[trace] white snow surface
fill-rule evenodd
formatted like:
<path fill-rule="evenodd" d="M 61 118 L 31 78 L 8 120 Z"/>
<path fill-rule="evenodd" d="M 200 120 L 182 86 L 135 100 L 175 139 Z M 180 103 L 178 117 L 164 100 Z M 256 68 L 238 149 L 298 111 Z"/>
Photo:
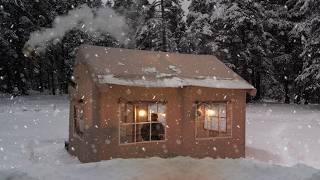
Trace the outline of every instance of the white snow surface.
<path fill-rule="evenodd" d="M 247 114 L 247 159 L 213 159 L 209 158 L 197 159 L 186 157 L 163 159 L 157 157 L 145 159 L 117 159 L 92 163 L 82 164 L 76 158 L 69 155 L 64 149 L 64 143 L 68 135 L 68 115 L 69 111 L 68 100 L 66 96 L 33 95 L 26 97 L 0 96 L 0 180 L 57 180 L 118 179 L 156 179 L 189 179 L 242 180 L 320 180 L 320 174 L 320 105 L 295 105 L 265 104 L 249 104 Z"/>

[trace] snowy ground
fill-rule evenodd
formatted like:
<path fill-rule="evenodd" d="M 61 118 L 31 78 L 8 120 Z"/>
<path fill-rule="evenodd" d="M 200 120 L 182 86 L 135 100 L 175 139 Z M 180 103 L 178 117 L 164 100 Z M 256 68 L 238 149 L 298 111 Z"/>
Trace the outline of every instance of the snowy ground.
<path fill-rule="evenodd" d="M 298 163 L 302 163 L 320 169 L 320 105 L 296 105 L 274 104 L 248 104 L 247 119 L 247 138 L 246 136 L 247 152 L 246 157 L 249 158 L 267 162 L 291 166 Z"/>
<path fill-rule="evenodd" d="M 37 95 L 37 96 L 13 98 L 0 95 L 0 180 L 52 180 L 113 179 L 194 179 L 237 180 L 252 180 L 256 179 L 263 180 L 320 180 L 320 105 L 305 105 L 253 104 L 248 105 L 247 122 L 247 159 L 233 160 L 194 159 L 186 157 L 180 157 L 169 159 L 163 159 L 157 158 L 128 160 L 118 159 L 96 163 L 81 164 L 78 160 L 68 155 L 64 149 L 64 144 L 68 131 L 68 102 L 66 96 L 51 96 Z"/>

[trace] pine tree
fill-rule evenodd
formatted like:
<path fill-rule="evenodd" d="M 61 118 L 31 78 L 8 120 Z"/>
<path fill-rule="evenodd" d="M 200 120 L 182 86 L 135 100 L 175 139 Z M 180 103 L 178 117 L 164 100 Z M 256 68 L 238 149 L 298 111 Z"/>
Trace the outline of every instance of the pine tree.
<path fill-rule="evenodd" d="M 147 49 L 167 51 L 173 52 L 174 51 L 179 51 L 179 42 L 182 37 L 185 26 L 183 19 L 184 13 L 182 9 L 180 0 L 155 0 L 153 3 L 145 7 L 143 21 L 136 34 L 136 47 L 139 49 Z"/>
<path fill-rule="evenodd" d="M 293 35 L 295 25 L 297 21 L 301 21 L 305 15 L 296 12 L 297 9 L 301 10 L 301 8 L 291 8 L 292 0 L 286 0 L 276 1 L 270 0 L 266 1 L 258 0 L 247 0 L 243 1 L 237 0 L 219 0 L 209 1 L 193 0 L 189 8 L 189 13 L 187 19 L 187 26 L 186 36 L 181 42 L 185 46 L 185 52 L 201 54 L 214 54 L 222 58 L 226 63 L 243 77 L 254 85 L 258 91 L 256 99 L 264 97 L 271 98 L 275 98 L 279 100 L 283 100 L 288 103 L 298 89 L 295 82 L 299 72 L 302 68 L 302 61 L 300 55 L 302 51 L 302 41 L 300 37 L 301 31 L 297 35 Z"/>
<path fill-rule="evenodd" d="M 268 55 L 270 67 L 266 74 L 263 78 L 263 89 L 266 89 L 264 96 L 270 98 L 281 100 L 284 100 L 285 103 L 290 103 L 291 99 L 295 96 L 295 92 L 297 89 L 294 79 L 297 77 L 298 72 L 301 67 L 302 61 L 299 56 L 301 52 L 301 44 L 299 39 L 290 36 L 290 33 L 295 24 L 288 17 L 288 9 L 286 5 L 286 1 L 274 1 L 268 2 L 262 1 L 260 2 L 264 9 L 265 18 L 264 23 L 264 31 L 267 32 L 268 37 L 267 40 L 267 45 Z"/>
<path fill-rule="evenodd" d="M 27 63 L 26 59 L 21 51 L 25 41 L 29 34 L 28 34 L 33 28 L 33 23 L 30 19 L 30 14 L 22 8 L 20 7 L 21 3 L 20 1 L 11 2 L 9 1 L 0 1 L 0 29 L 1 33 L 0 38 L 1 49 L 0 55 L 2 59 L 0 66 L 0 85 L 5 92 L 19 94 L 26 94 L 27 86 L 27 73 L 25 67 Z"/>
<path fill-rule="evenodd" d="M 191 43 L 193 49 L 190 51 L 200 54 L 214 54 L 222 58 L 232 68 L 244 78 L 252 83 L 258 90 L 256 98 L 259 99 L 261 94 L 261 76 L 267 70 L 264 65 L 266 60 L 267 54 L 265 41 L 267 37 L 263 25 L 263 21 L 265 18 L 261 5 L 248 0 L 224 0 L 206 1 L 194 0 L 189 8 L 190 12 L 187 18 L 188 29 L 187 30 L 187 37 Z"/>
<path fill-rule="evenodd" d="M 65 71 L 69 62 L 63 57 L 67 49 L 62 47 L 61 43 L 55 43 L 49 47 L 47 53 L 30 57 L 25 57 L 23 53 L 23 49 L 26 42 L 29 38 L 31 32 L 38 30 L 44 27 L 50 27 L 53 21 L 57 15 L 61 15 L 66 13 L 70 10 L 79 6 L 85 3 L 94 8 L 101 6 L 101 0 L 69 0 L 71 1 L 59 0 L 54 1 L 46 0 L 37 1 L 31 0 L 18 0 L 14 1 L 0 0 L 0 55 L 1 59 L 0 66 L 0 91 L 18 94 L 26 94 L 28 89 L 31 89 L 43 91 L 45 89 L 51 89 L 53 94 L 58 89 L 65 91 L 68 78 L 70 71 Z M 102 36 L 106 38 L 99 39 L 101 41 L 108 42 L 110 38 L 106 35 Z"/>
<path fill-rule="evenodd" d="M 146 7 L 150 5 L 148 1 L 149 0 L 114 0 L 114 2 L 112 8 L 118 13 L 126 18 L 126 21 L 129 27 L 128 37 L 129 41 L 127 46 L 130 48 L 134 48 L 136 46 L 135 43 L 135 35 L 139 26 L 139 25 L 143 23 L 143 18 L 145 11 Z"/>
<path fill-rule="evenodd" d="M 320 1 L 312 1 L 294 0 L 290 0 L 287 4 L 290 14 L 291 19 L 296 22 L 295 26 L 292 30 L 291 34 L 293 37 L 300 38 L 303 46 L 303 52 L 300 54 L 303 59 L 303 64 L 302 69 L 299 75 L 296 79 L 297 84 L 299 85 L 302 90 L 302 96 L 305 102 L 305 103 L 309 103 L 312 99 L 316 98 L 320 99 L 320 92 L 319 94 L 320 86 L 320 28 Z"/>

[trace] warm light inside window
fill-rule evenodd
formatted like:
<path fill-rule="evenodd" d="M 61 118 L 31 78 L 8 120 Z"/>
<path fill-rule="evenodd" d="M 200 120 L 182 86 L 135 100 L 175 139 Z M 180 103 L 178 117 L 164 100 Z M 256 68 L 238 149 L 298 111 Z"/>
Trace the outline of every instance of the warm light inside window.
<path fill-rule="evenodd" d="M 156 102 L 127 102 L 129 103 L 124 103 L 120 105 L 121 111 L 120 116 L 121 114 L 120 127 L 120 144 L 143 142 L 160 141 L 166 140 L 166 106 L 164 103 Z"/>
<path fill-rule="evenodd" d="M 211 117 L 209 116 L 215 116 L 216 115 L 216 111 L 211 109 L 208 109 L 206 112 L 207 116 Z"/>
<path fill-rule="evenodd" d="M 144 110 L 139 110 L 138 113 L 139 117 L 145 117 L 147 114 L 148 113 Z"/>
<path fill-rule="evenodd" d="M 201 138 L 227 137 L 231 137 L 232 135 L 231 131 L 232 129 L 232 122 L 230 112 L 228 118 L 227 115 L 227 108 L 228 102 L 202 102 L 204 103 L 199 103 L 197 106 L 196 119 L 195 117 L 196 123 L 196 138 L 202 139 Z M 232 106 L 229 105 L 228 107 L 231 112 L 232 110 Z"/>

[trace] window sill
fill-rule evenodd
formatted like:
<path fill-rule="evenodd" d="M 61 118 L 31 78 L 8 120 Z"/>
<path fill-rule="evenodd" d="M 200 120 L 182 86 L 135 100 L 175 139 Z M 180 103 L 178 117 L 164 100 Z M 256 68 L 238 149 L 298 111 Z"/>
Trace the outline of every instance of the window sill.
<path fill-rule="evenodd" d="M 131 143 L 119 143 L 120 146 L 137 145 L 140 144 L 150 144 L 159 143 L 163 143 L 167 142 L 167 139 L 164 140 L 150 141 L 135 142 Z"/>
<path fill-rule="evenodd" d="M 204 140 L 208 140 L 223 139 L 231 139 L 234 137 L 230 136 L 222 136 L 218 137 L 214 137 L 202 138 L 195 138 L 195 140 L 203 141 Z"/>

